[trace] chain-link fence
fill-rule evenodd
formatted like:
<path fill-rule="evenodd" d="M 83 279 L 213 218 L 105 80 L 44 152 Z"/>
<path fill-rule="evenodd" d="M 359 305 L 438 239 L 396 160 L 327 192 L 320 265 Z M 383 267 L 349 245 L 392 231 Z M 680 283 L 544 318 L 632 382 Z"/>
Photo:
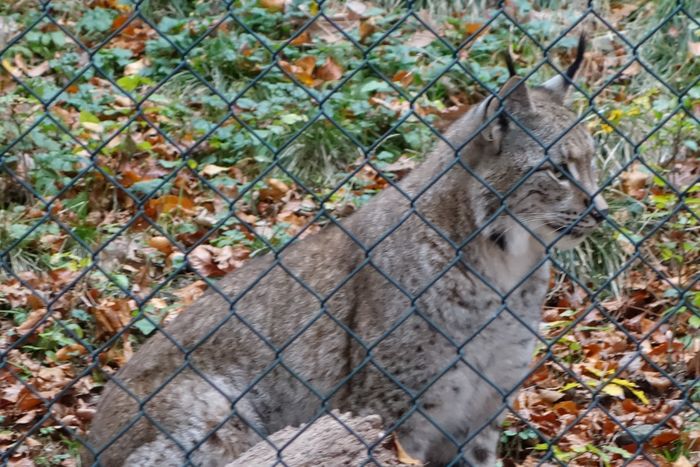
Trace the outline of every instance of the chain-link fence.
<path fill-rule="evenodd" d="M 325 458 L 326 464 L 394 465 L 392 438 L 404 463 L 412 455 L 435 465 L 695 465 L 700 458 L 699 221 L 700 7 L 693 1 L 623 2 L 403 2 L 243 1 L 23 0 L 0 6 L 0 169 L 0 310 L 3 335 L 0 387 L 2 461 L 9 465 L 77 465 L 80 449 L 97 465 L 165 465 L 172 454 L 184 465 L 224 464 L 259 442 L 273 452 L 269 465 L 317 465 L 314 444 L 355 445 Z M 385 417 L 373 433 L 333 408 Z M 579 34 L 586 32 L 588 47 L 576 75 L 564 71 L 577 60 Z M 566 88 L 576 118 L 562 110 L 558 93 Z M 511 87 L 510 74 L 518 73 L 531 88 Z M 274 432 L 307 423 L 281 439 Z M 263 465 L 251 454 L 242 465 Z M 596 165 L 598 184 L 586 174 Z"/>

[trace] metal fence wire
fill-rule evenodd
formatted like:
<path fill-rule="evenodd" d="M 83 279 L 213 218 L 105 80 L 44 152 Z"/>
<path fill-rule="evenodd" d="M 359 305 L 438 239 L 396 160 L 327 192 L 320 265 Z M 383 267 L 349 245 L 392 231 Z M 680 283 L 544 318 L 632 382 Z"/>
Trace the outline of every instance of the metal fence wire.
<path fill-rule="evenodd" d="M 291 441 L 273 445 L 278 465 L 288 465 L 284 454 L 313 422 L 329 415 L 352 434 L 353 428 L 332 409 L 335 396 L 371 370 L 392 383 L 409 408 L 387 425 L 382 439 L 358 438 L 366 455 L 360 465 L 381 465 L 377 453 L 411 416 L 421 416 L 455 446 L 449 465 L 469 464 L 467 444 L 507 413 L 500 438 L 501 465 L 691 465 L 700 448 L 697 329 L 700 322 L 698 272 L 698 139 L 700 18 L 694 1 L 565 5 L 559 13 L 547 2 L 467 2 L 448 15 L 411 1 L 380 7 L 359 2 L 257 2 L 37 1 L 0 6 L 1 105 L 0 150 L 2 226 L 0 230 L 0 309 L 4 336 L 0 370 L 4 465 L 78 465 L 74 457 L 81 446 L 99 458 L 145 418 L 162 434 L 174 440 L 148 405 L 186 369 L 216 387 L 223 384 L 197 368 L 196 350 L 224 327 L 249 328 L 271 360 L 235 397 L 225 387 L 216 389 L 231 402 L 231 414 L 190 446 L 176 441 L 184 465 L 196 465 L 197 452 L 231 418 L 245 418 L 236 405 L 264 379 L 281 371 L 305 387 L 314 415 Z M 571 83 L 579 123 L 595 133 L 602 176 L 598 186 L 611 205 L 600 230 L 575 252 L 559 253 L 546 240 L 546 257 L 530 273 L 546 262 L 554 271 L 542 326 L 532 326 L 510 309 L 499 285 L 487 284 L 501 301 L 465 342 L 433 321 L 420 305 L 432 286 L 456 267 L 489 281 L 460 255 L 501 214 L 515 218 L 508 199 L 538 171 L 534 168 L 501 193 L 456 155 L 462 147 L 452 147 L 455 160 L 421 189 L 407 192 L 399 181 L 423 154 L 444 138 L 445 122 L 496 92 L 509 77 L 502 53 L 510 47 L 519 74 L 531 84 L 563 72 L 574 57 L 580 31 L 588 30 L 589 47 L 580 77 Z M 498 409 L 463 439 L 431 418 L 422 398 L 459 362 L 477 372 L 499 395 Z M 498 198 L 495 214 L 458 242 L 444 234 L 421 207 L 421 199 L 458 166 Z M 275 268 L 294 279 L 294 288 L 316 299 L 316 313 L 292 335 L 276 338 L 256 329 L 237 304 Z M 455 252 L 453 258 L 418 290 L 382 270 L 376 252 L 411 219 L 418 219 Z M 408 303 L 405 311 L 374 340 L 366 343 L 353 325 L 335 317 L 327 304 L 365 267 Z M 473 359 L 470 341 L 507 315 L 530 331 L 538 347 L 526 375 L 512 388 L 499 388 Z M 319 321 L 331 319 L 364 356 L 328 391 L 315 388 L 313 373 L 300 373 L 284 358 Z M 408 384 L 382 364 L 383 344 L 408 321 L 452 344 L 455 352 L 433 376 L 419 385 Z M 362 254 L 336 268 L 350 272 L 336 285 L 309 284 L 285 262 L 289 246 L 304 236 L 311 245 L 320 225 L 341 231 Z M 137 345 L 164 334 L 182 355 L 172 374 L 145 398 L 134 393 L 116 374 Z M 368 243 L 339 218 L 382 189 L 397 191 L 407 201 L 397 223 Z M 165 325 L 202 290 L 200 279 L 229 305 L 229 314 L 192 342 L 178 342 Z M 102 446 L 88 442 L 89 422 L 107 379 L 138 402 L 137 414 Z M 576 126 L 545 142 L 510 113 L 506 118 L 541 146 L 543 168 L 550 160 L 550 149 Z M 246 286 L 233 295 L 222 288 L 216 276 L 238 268 L 251 273 Z M 261 252 L 274 259 L 264 268 L 248 269 L 247 257 Z M 643 74 L 648 84 L 633 102 L 624 91 Z M 674 64 L 654 47 L 669 43 L 684 55 Z M 329 164 L 325 158 L 341 157 L 330 175 L 313 171 Z M 260 221 L 270 208 L 287 223 Z M 479 130 L 507 114 L 503 106 Z M 596 208 L 591 206 L 572 223 L 579 223 Z M 260 438 L 272 435 L 250 423 Z M 142 254 L 151 254 L 150 262 L 135 261 Z M 388 65 L 404 59 L 401 71 Z M 289 296 L 290 311 L 300 298 Z"/>

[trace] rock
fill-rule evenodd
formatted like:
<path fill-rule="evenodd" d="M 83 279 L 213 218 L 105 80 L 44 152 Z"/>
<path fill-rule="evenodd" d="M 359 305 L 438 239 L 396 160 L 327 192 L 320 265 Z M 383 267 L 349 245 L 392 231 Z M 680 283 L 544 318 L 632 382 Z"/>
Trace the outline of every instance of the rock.
<path fill-rule="evenodd" d="M 318 419 L 311 424 L 298 427 L 287 427 L 269 436 L 267 441 L 262 441 L 247 451 L 240 457 L 226 467 L 276 466 L 281 459 L 288 467 L 328 467 L 361 465 L 369 459 L 374 459 L 367 465 L 398 466 L 407 466 L 398 462 L 394 445 L 388 437 L 373 449 L 369 458 L 368 447 L 383 437 L 381 416 L 373 415 L 355 418 L 349 413 L 342 414 L 335 409 L 329 414 Z M 280 458 L 277 449 L 283 447 Z"/>

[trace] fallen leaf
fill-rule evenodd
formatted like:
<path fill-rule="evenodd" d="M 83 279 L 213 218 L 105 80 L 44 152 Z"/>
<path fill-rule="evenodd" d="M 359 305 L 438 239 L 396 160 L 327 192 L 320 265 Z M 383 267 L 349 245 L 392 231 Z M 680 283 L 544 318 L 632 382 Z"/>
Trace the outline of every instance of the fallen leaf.
<path fill-rule="evenodd" d="M 284 12 L 286 3 L 286 0 L 260 0 L 260 6 L 261 6 L 269 11 L 276 12 Z"/>
<path fill-rule="evenodd" d="M 411 71 L 399 70 L 392 78 L 392 82 L 400 82 L 404 86 L 410 85 L 413 80 L 413 74 Z"/>
<path fill-rule="evenodd" d="M 360 41 L 362 41 L 366 38 L 373 34 L 377 29 L 372 20 L 364 20 L 360 21 L 359 28 L 359 33 Z"/>
<path fill-rule="evenodd" d="M 18 409 L 25 412 L 33 409 L 43 403 L 41 399 L 32 392 L 25 387 L 23 387 L 20 394 L 17 404 Z"/>
<path fill-rule="evenodd" d="M 37 414 L 36 410 L 29 410 L 20 418 L 14 421 L 15 424 L 20 425 L 27 424 L 33 421 Z"/>
<path fill-rule="evenodd" d="M 311 36 L 309 31 L 305 30 L 300 34 L 293 39 L 290 43 L 291 45 L 298 46 L 309 44 L 312 42 Z"/>
<path fill-rule="evenodd" d="M 541 399 L 551 404 L 556 402 L 561 399 L 565 395 L 561 392 L 552 390 L 545 389 L 541 389 L 537 391 L 537 393 Z"/>
<path fill-rule="evenodd" d="M 94 133 L 103 133 L 104 129 L 102 125 L 98 123 L 88 122 L 81 122 L 80 124 L 86 129 Z"/>
<path fill-rule="evenodd" d="M 683 455 L 681 455 L 672 465 L 672 467 L 693 467 L 693 464 Z"/>
<path fill-rule="evenodd" d="M 680 434 L 669 431 L 665 431 L 652 437 L 650 441 L 651 445 L 657 448 L 668 444 L 674 442 L 680 438 Z"/>
<path fill-rule="evenodd" d="M 260 190 L 260 199 L 275 202 L 281 200 L 284 195 L 288 193 L 290 189 L 285 183 L 278 179 L 272 178 L 266 180 L 267 187 Z"/>
<path fill-rule="evenodd" d="M 17 77 L 21 76 L 21 72 L 10 63 L 8 59 L 3 59 L 0 63 L 1 63 L 3 68 L 11 75 Z"/>
<path fill-rule="evenodd" d="M 143 70 L 149 66 L 148 58 L 144 57 L 136 61 L 128 64 L 124 67 L 124 75 L 126 76 L 139 75 Z"/>
<path fill-rule="evenodd" d="M 40 64 L 25 71 L 28 76 L 34 78 L 41 76 L 49 70 L 50 66 L 48 60 Z"/>
<path fill-rule="evenodd" d="M 183 209 L 190 210 L 194 208 L 194 202 L 189 198 L 183 195 L 175 196 L 177 195 L 164 195 L 164 196 L 150 200 L 149 199 L 148 206 L 154 208 L 159 213 L 163 212 L 167 213 L 177 209 Z"/>
<path fill-rule="evenodd" d="M 622 184 L 622 188 L 625 193 L 637 199 L 642 199 L 646 193 L 646 188 L 651 179 L 651 175 L 640 171 L 633 169 L 625 172 L 621 174 Z"/>
<path fill-rule="evenodd" d="M 628 66 L 628 67 L 623 70 L 622 75 L 629 78 L 635 76 L 641 72 L 642 68 L 639 62 L 635 61 Z"/>
<path fill-rule="evenodd" d="M 611 383 L 604 386 L 602 390 L 605 393 L 614 397 L 619 397 L 617 398 L 623 399 L 624 397 L 624 389 L 620 386 L 616 384 Z"/>
<path fill-rule="evenodd" d="M 554 411 L 558 414 L 570 414 L 574 415 L 578 414 L 578 407 L 576 403 L 572 401 L 564 401 L 556 403 L 553 407 Z"/>
<path fill-rule="evenodd" d="M 149 239 L 148 244 L 162 253 L 168 255 L 173 251 L 173 245 L 167 237 L 161 236 L 156 236 Z"/>
<path fill-rule="evenodd" d="M 412 37 L 405 42 L 406 46 L 418 48 L 423 48 L 429 45 L 433 42 L 437 40 L 436 36 L 432 32 L 425 30 L 421 30 L 413 35 Z"/>
<path fill-rule="evenodd" d="M 15 328 L 15 332 L 21 335 L 29 333 L 32 328 L 44 317 L 47 313 L 46 309 L 43 308 L 32 311 L 24 322 L 20 325 Z"/>
<path fill-rule="evenodd" d="M 206 290 L 208 286 L 203 280 L 198 280 L 174 292 L 175 295 L 181 299 L 182 305 L 187 306 L 191 304 L 203 294 Z"/>
<path fill-rule="evenodd" d="M 394 443 L 397 453 L 397 459 L 400 463 L 410 465 L 415 465 L 422 466 L 423 462 L 413 458 L 407 453 L 399 442 L 398 436 L 395 432 L 393 438 Z"/>
<path fill-rule="evenodd" d="M 341 66 L 330 57 L 327 57 L 325 63 L 316 70 L 316 77 L 324 81 L 332 81 L 340 79 L 343 75 L 343 70 Z"/>
<path fill-rule="evenodd" d="M 349 0 L 345 5 L 348 9 L 350 13 L 349 17 L 352 19 L 357 19 L 362 17 L 367 10 L 367 6 L 365 3 L 353 0 Z"/>
<path fill-rule="evenodd" d="M 205 277 L 219 277 L 225 275 L 227 272 L 219 268 L 214 257 L 220 253 L 221 249 L 207 245 L 199 245 L 187 255 L 188 261 L 193 269 Z"/>
<path fill-rule="evenodd" d="M 464 24 L 463 29 L 464 30 L 466 34 L 471 35 L 477 32 L 483 25 L 484 24 L 480 23 L 471 22 L 469 23 Z"/>
<path fill-rule="evenodd" d="M 69 360 L 74 357 L 80 355 L 84 355 L 88 352 L 86 348 L 80 344 L 72 344 L 63 347 L 56 352 L 56 359 L 59 361 L 65 361 Z"/>
<path fill-rule="evenodd" d="M 388 172 L 400 172 L 409 171 L 413 169 L 416 165 L 416 161 L 408 158 L 402 155 L 399 159 L 394 162 L 383 167 L 381 171 Z"/>

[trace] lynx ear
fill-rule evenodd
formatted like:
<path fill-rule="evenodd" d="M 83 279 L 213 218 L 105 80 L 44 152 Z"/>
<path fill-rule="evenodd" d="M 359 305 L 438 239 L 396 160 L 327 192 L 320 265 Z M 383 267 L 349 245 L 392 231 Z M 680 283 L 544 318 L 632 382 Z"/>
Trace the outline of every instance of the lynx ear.
<path fill-rule="evenodd" d="M 529 92 L 524 80 L 518 76 L 513 76 L 503 85 L 498 94 L 490 97 L 482 103 L 480 111 L 483 122 L 489 121 L 498 112 L 502 102 L 503 106 L 508 112 L 515 113 L 529 112 L 532 108 Z M 489 142 L 494 142 L 500 145 L 500 141 L 508 126 L 508 118 L 505 113 L 501 112 L 482 132 L 482 136 Z"/>
<path fill-rule="evenodd" d="M 578 45 L 576 58 L 574 62 L 566 71 L 564 75 L 558 75 L 554 77 L 542 84 L 542 87 L 551 91 L 555 97 L 559 102 L 563 102 L 567 96 L 571 84 L 583 61 L 586 44 L 585 34 L 581 34 Z"/>

